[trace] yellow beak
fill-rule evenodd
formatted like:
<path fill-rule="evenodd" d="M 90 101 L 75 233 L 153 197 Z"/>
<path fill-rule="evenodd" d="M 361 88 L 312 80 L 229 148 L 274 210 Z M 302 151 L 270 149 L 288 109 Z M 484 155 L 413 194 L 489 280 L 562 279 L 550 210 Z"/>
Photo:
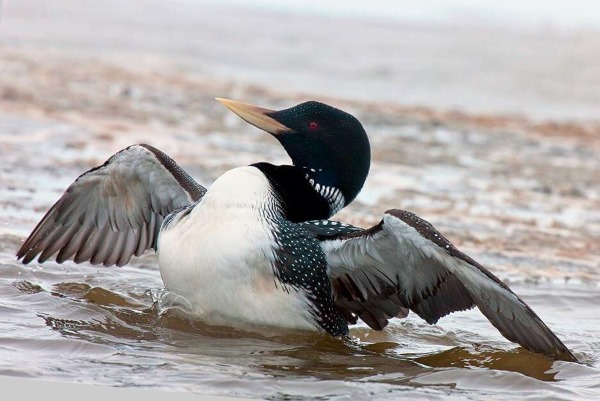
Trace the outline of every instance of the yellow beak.
<path fill-rule="evenodd" d="M 270 116 L 276 111 L 245 103 L 221 98 L 215 98 L 220 102 L 235 113 L 245 121 L 273 135 L 280 135 L 286 132 L 295 132 L 293 130 L 274 119 Z"/>

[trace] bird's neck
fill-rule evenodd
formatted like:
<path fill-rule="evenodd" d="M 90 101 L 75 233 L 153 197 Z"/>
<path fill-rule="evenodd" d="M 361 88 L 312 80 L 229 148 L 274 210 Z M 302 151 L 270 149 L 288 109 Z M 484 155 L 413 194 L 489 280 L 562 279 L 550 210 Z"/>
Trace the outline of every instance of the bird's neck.
<path fill-rule="evenodd" d="M 320 168 L 300 167 L 305 178 L 313 189 L 326 200 L 330 208 L 330 215 L 333 215 L 343 208 L 347 203 L 344 195 L 337 184 L 336 179 L 332 172 L 326 169 Z"/>
<path fill-rule="evenodd" d="M 333 187 L 327 187 L 316 181 L 317 176 L 309 174 L 313 172 L 294 166 L 285 165 L 277 166 L 264 162 L 251 165 L 262 171 L 269 181 L 287 220 L 298 222 L 319 219 L 327 219 L 344 206 L 343 195 Z"/>

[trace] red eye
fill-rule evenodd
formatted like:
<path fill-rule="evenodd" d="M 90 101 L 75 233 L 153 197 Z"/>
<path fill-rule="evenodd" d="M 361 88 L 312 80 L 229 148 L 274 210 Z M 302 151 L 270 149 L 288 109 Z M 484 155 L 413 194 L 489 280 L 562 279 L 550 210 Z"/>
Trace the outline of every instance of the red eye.
<path fill-rule="evenodd" d="M 309 121 L 308 127 L 310 130 L 314 130 L 318 129 L 319 126 L 317 122 L 311 121 L 310 123 Z"/>

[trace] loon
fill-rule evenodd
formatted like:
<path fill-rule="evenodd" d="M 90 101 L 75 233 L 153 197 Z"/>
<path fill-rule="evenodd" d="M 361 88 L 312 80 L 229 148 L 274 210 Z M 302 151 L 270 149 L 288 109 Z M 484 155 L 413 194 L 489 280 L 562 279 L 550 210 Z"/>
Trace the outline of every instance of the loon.
<path fill-rule="evenodd" d="M 349 334 L 349 326 L 361 320 L 373 329 L 382 331 L 392 317 L 404 318 L 411 311 L 432 325 L 450 313 L 477 307 L 505 338 L 525 348 L 560 360 L 577 361 L 574 355 L 524 301 L 486 268 L 462 252 L 428 222 L 408 211 L 396 209 L 386 211 L 379 223 L 365 230 L 330 218 L 353 201 L 362 188 L 370 169 L 370 143 L 362 124 L 351 114 L 314 100 L 276 111 L 236 101 L 216 98 L 245 121 L 273 135 L 289 154 L 293 165 L 277 165 L 261 162 L 228 170 L 206 190 L 165 153 L 147 144 L 134 144 L 114 154 L 105 163 L 80 175 L 45 215 L 16 254 L 26 264 L 38 257 L 39 264 L 54 257 L 56 261 L 122 266 L 151 248 L 157 252 L 160 272 L 165 288 L 187 299 L 200 319 L 221 324 L 245 323 L 324 331 L 338 338 Z"/>

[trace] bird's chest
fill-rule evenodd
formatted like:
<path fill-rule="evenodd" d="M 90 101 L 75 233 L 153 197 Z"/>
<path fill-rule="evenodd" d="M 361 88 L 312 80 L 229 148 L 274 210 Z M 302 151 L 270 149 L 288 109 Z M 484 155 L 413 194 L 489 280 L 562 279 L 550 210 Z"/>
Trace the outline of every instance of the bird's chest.
<path fill-rule="evenodd" d="M 166 287 L 186 294 L 205 293 L 210 290 L 221 291 L 226 289 L 230 292 L 253 286 L 255 281 L 260 284 L 269 271 L 273 255 L 274 240 L 269 233 L 269 227 L 262 216 L 250 208 L 223 208 L 215 210 L 203 208 L 201 204 L 186 216 L 161 231 L 158 246 L 158 254 L 162 277 Z"/>
<path fill-rule="evenodd" d="M 203 208 L 202 202 L 187 217 L 175 222 L 176 224 L 161 231 L 158 247 L 158 255 L 162 278 L 166 288 L 186 298 L 191 303 L 195 313 L 206 319 L 222 323 L 241 321 L 299 327 L 312 328 L 308 315 L 304 293 L 297 291 L 284 291 L 273 272 L 277 244 L 273 232 L 273 227 L 263 210 L 257 208 L 239 207 L 212 209 Z"/>

